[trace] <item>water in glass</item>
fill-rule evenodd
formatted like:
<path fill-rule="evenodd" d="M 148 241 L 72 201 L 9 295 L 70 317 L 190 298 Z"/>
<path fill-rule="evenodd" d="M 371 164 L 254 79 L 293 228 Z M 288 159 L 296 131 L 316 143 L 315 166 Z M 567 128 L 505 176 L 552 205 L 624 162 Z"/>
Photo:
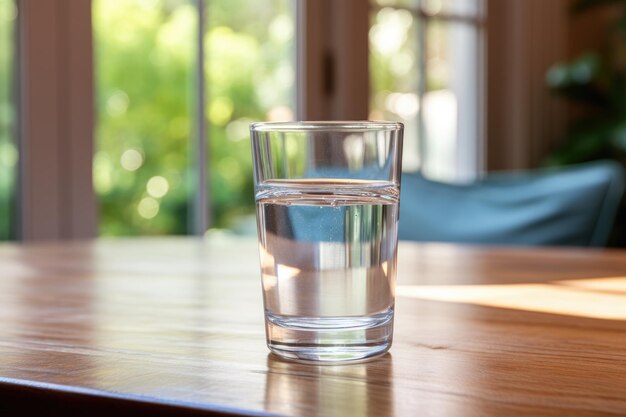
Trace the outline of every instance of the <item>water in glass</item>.
<path fill-rule="evenodd" d="M 392 340 L 397 237 L 399 186 L 389 181 L 314 179 L 291 179 L 264 182 L 257 190 L 256 199 L 268 347 L 282 356 L 294 359 L 325 361 L 329 362 L 365 359 L 380 355 L 388 350 Z"/>

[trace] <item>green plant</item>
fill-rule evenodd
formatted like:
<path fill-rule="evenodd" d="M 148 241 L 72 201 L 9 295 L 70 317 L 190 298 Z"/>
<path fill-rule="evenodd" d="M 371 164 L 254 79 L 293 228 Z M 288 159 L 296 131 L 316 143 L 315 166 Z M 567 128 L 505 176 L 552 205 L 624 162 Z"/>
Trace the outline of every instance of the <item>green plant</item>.
<path fill-rule="evenodd" d="M 571 123 L 562 146 L 548 158 L 548 165 L 563 165 L 599 159 L 614 159 L 626 164 L 626 0 L 578 0 L 573 3 L 572 12 L 576 14 L 584 13 L 600 7 L 610 6 L 621 7 L 621 14 L 612 25 L 606 28 L 606 43 L 597 51 L 588 52 L 568 63 L 559 63 L 550 68 L 546 77 L 547 85 L 556 93 L 584 108 L 584 115 Z"/>

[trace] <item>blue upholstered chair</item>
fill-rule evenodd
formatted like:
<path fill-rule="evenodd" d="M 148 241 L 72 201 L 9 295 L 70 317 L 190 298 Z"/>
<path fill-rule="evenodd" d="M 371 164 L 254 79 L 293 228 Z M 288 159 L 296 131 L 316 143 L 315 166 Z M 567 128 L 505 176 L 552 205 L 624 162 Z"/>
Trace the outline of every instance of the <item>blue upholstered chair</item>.
<path fill-rule="evenodd" d="M 623 168 L 615 162 L 603 161 L 574 166 L 563 169 L 549 169 L 518 173 L 494 174 L 469 185 L 451 185 L 428 180 L 418 174 L 404 174 L 402 178 L 399 236 L 403 240 L 461 242 L 487 244 L 595 246 L 606 245 L 624 191 L 625 179 Z"/>

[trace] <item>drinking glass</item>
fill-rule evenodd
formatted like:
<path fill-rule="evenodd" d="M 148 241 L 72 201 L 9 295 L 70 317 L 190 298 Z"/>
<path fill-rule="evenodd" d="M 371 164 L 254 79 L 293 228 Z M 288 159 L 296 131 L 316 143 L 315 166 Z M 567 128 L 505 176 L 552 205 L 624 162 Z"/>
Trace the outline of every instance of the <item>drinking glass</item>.
<path fill-rule="evenodd" d="M 289 122 L 285 123 L 258 123 L 251 125 L 251 131 L 258 232 L 267 342 L 269 349 L 281 357 L 303 361 L 338 362 L 363 360 L 384 354 L 392 344 L 395 291 L 398 214 L 400 188 L 403 124 L 391 122 Z"/>

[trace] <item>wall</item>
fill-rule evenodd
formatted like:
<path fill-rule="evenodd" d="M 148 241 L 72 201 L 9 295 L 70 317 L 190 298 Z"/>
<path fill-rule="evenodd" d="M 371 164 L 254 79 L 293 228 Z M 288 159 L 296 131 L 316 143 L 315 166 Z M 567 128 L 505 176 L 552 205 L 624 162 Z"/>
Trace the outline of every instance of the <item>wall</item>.
<path fill-rule="evenodd" d="M 565 60 L 568 55 L 568 41 L 567 36 L 569 23 L 568 0 L 493 0 L 488 2 L 487 56 L 487 170 L 526 169 L 540 165 L 544 157 L 557 145 L 565 130 L 566 122 L 566 108 L 564 103 L 549 92 L 545 85 L 545 75 L 548 68 L 556 62 Z"/>
<path fill-rule="evenodd" d="M 527 169 L 541 166 L 546 157 L 560 145 L 566 133 L 569 121 L 584 115 L 585 109 L 553 95 L 545 85 L 545 72 L 555 63 L 568 61 L 590 50 L 600 50 L 605 46 L 606 32 L 623 6 L 603 7 L 580 14 L 572 14 L 571 9 L 572 0 L 492 0 L 488 2 L 487 63 L 487 170 Z"/>

